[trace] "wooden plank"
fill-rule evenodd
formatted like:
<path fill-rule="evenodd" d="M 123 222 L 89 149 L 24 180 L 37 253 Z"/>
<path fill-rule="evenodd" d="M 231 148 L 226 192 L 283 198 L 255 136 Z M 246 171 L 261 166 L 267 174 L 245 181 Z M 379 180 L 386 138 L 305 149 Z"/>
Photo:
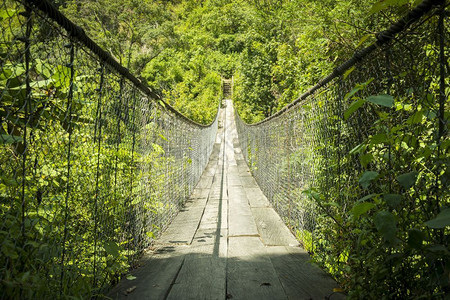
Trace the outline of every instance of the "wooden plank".
<path fill-rule="evenodd" d="M 267 299 L 287 299 L 280 282 L 277 274 L 271 262 L 270 258 L 266 256 L 265 248 L 257 237 L 229 237 L 228 254 L 227 281 L 227 297 L 234 299 L 256 299 L 260 300 Z"/>
<path fill-rule="evenodd" d="M 241 176 L 252 176 L 252 175 L 245 161 L 246 160 L 237 160 L 243 163 L 238 163 L 238 167 L 239 173 Z"/>
<path fill-rule="evenodd" d="M 168 295 L 167 299 L 220 299 L 224 300 L 226 293 L 226 265 L 227 245 L 226 230 L 221 231 L 215 230 L 199 230 L 197 233 L 191 248 L 191 252 L 187 255 L 183 265 Z"/>
<path fill-rule="evenodd" d="M 256 181 L 253 176 L 241 176 L 241 180 L 242 184 L 245 188 L 257 188 L 259 187 Z"/>
<path fill-rule="evenodd" d="M 235 153 L 235 157 L 237 160 L 244 160 L 244 157 L 242 153 L 238 152 L 239 153 Z M 239 148 L 235 148 L 235 152 L 236 152 L 236 149 L 241 149 Z"/>
<path fill-rule="evenodd" d="M 207 199 L 208 195 L 209 195 L 210 189 L 195 188 L 189 198 L 192 199 Z"/>
<path fill-rule="evenodd" d="M 227 182 L 228 186 L 242 186 L 242 184 L 241 177 L 237 174 L 229 174 L 227 179 L 229 180 Z"/>
<path fill-rule="evenodd" d="M 239 168 L 239 166 L 248 167 L 246 161 L 242 159 L 243 160 L 236 160 L 236 162 L 238 166 Z"/>
<path fill-rule="evenodd" d="M 156 243 L 165 245 L 166 244 L 190 244 L 199 225 L 201 218 L 203 214 L 207 199 L 203 198 L 193 200 L 189 203 L 182 209 L 174 219 L 171 224 Z"/>
<path fill-rule="evenodd" d="M 258 230 L 255 222 L 251 212 L 243 211 L 237 207 L 233 207 L 233 209 L 229 208 L 229 236 L 241 236 L 245 235 L 254 236 L 259 236 Z"/>
<path fill-rule="evenodd" d="M 216 143 L 213 145 L 213 149 L 212 151 L 209 159 L 209 163 L 214 162 L 216 162 L 220 159 L 219 156 L 221 145 L 221 143 Z"/>
<path fill-rule="evenodd" d="M 198 230 L 194 238 L 191 248 L 190 254 L 195 254 L 199 257 L 215 257 L 226 258 L 228 250 L 228 231 L 226 228 L 216 227 L 218 228 L 200 229 Z"/>
<path fill-rule="evenodd" d="M 259 187 L 257 188 L 245 188 L 245 190 L 249 203 L 251 207 L 271 207 L 271 204 L 262 192 L 260 188 Z"/>
<path fill-rule="evenodd" d="M 216 173 L 214 177 L 213 183 L 210 189 L 210 192 L 208 198 L 211 199 L 227 199 L 227 192 L 226 187 L 227 179 L 228 175 L 225 173 L 222 174 Z"/>
<path fill-rule="evenodd" d="M 235 236 L 250 235 L 254 236 L 258 235 L 258 231 L 251 211 L 245 191 L 242 187 L 236 186 L 228 188 L 228 197 L 229 212 L 228 216 L 229 222 L 228 226 L 229 228 L 229 236 Z"/>
<path fill-rule="evenodd" d="M 229 200 L 233 202 L 244 203 L 248 204 L 247 193 L 246 195 L 245 189 L 241 186 L 230 186 L 227 188 L 228 198 Z"/>
<path fill-rule="evenodd" d="M 215 257 L 198 257 L 193 254 L 187 256 L 184 264 L 167 298 L 176 300 L 181 299 L 190 299 L 194 300 L 201 299 L 219 299 L 223 300 L 225 298 L 226 282 L 226 259 Z"/>
<path fill-rule="evenodd" d="M 217 162 L 211 162 L 210 160 L 210 162 L 206 167 L 202 175 L 210 176 L 214 176 L 214 174 L 216 174 L 218 167 L 218 166 Z"/>
<path fill-rule="evenodd" d="M 228 175 L 227 173 L 220 173 L 216 172 L 213 178 L 212 184 L 211 187 L 215 187 L 226 186 Z M 220 168 L 222 168 L 221 166 Z"/>
<path fill-rule="evenodd" d="M 202 176 L 199 181 L 196 187 L 197 188 L 207 189 L 211 187 L 213 180 L 213 176 Z"/>
<path fill-rule="evenodd" d="M 178 246 L 174 247 L 166 247 L 144 257 L 142 265 L 137 269 L 130 273 L 137 278 L 133 280 L 122 279 L 108 294 L 109 298 L 121 300 L 160 299 L 164 299 L 169 291 L 184 261 L 187 248 L 187 246 Z"/>
<path fill-rule="evenodd" d="M 209 199 L 228 199 L 228 196 L 226 187 L 221 188 L 220 186 L 216 187 L 212 186 L 212 187 L 209 194 Z"/>
<path fill-rule="evenodd" d="M 271 208 L 251 208 L 259 234 L 260 234 L 262 242 L 267 246 L 297 246 L 300 244 L 298 242 L 283 222 L 277 213 Z"/>
<path fill-rule="evenodd" d="M 210 199 L 207 204 L 201 220 L 199 226 L 199 230 L 206 229 L 216 228 L 220 227 L 221 228 L 228 228 L 228 204 L 227 200 L 221 199 Z"/>
<path fill-rule="evenodd" d="M 332 294 L 334 295 L 329 299 L 345 299 L 345 295 L 333 293 L 333 289 L 338 287 L 337 283 L 321 269 L 310 261 L 309 253 L 298 247 L 275 246 L 277 247 L 267 247 L 267 254 L 270 258 L 274 267 L 278 274 L 284 289 L 289 299 L 326 299 Z"/>
<path fill-rule="evenodd" d="M 228 166 L 226 170 L 228 175 L 235 175 L 235 174 L 239 175 L 239 170 L 237 166 Z"/>

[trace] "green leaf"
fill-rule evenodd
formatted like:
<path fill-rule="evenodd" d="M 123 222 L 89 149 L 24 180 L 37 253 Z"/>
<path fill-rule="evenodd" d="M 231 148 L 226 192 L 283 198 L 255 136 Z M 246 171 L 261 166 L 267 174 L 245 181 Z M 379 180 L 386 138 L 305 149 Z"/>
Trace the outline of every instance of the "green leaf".
<path fill-rule="evenodd" d="M 302 191 L 302 193 L 307 195 L 309 199 L 315 200 L 319 202 L 322 200 L 321 197 L 321 196 L 318 192 L 313 189 L 309 189 Z"/>
<path fill-rule="evenodd" d="M 14 260 L 15 259 L 19 258 L 19 255 L 14 248 L 14 246 L 10 243 L 12 242 L 7 242 L 9 243 L 4 243 L 1 248 L 3 254 L 7 257 Z"/>
<path fill-rule="evenodd" d="M 350 73 L 354 71 L 355 67 L 354 65 L 353 67 L 352 67 L 349 69 L 343 74 L 343 78 L 346 79 L 350 74 Z"/>
<path fill-rule="evenodd" d="M 134 280 L 138 277 L 136 277 L 130 274 L 128 274 L 127 276 L 126 274 L 126 279 L 129 280 Z"/>
<path fill-rule="evenodd" d="M 430 245 L 426 247 L 427 250 L 434 253 L 445 254 L 449 253 L 449 251 L 446 246 L 445 246 L 441 244 L 436 244 L 434 245 Z"/>
<path fill-rule="evenodd" d="M 442 228 L 449 226 L 450 226 L 450 208 L 445 208 L 447 209 L 443 209 L 435 218 L 430 220 L 424 223 L 428 226 L 428 227 L 437 229 Z"/>
<path fill-rule="evenodd" d="M 383 94 L 385 95 L 369 96 L 366 100 L 369 102 L 382 106 L 388 107 L 392 107 L 394 103 L 394 99 L 391 95 Z"/>
<path fill-rule="evenodd" d="M 370 210 L 371 209 L 375 207 L 375 204 L 368 202 L 363 202 L 361 203 L 356 203 L 353 207 L 351 211 L 355 218 L 359 218 L 362 214 L 364 214 Z M 374 194 L 373 194 L 371 195 L 376 195 Z M 369 196 L 371 196 L 370 194 Z"/>
<path fill-rule="evenodd" d="M 400 204 L 402 197 L 401 195 L 397 194 L 385 194 L 383 197 L 384 201 L 390 206 L 394 208 Z"/>
<path fill-rule="evenodd" d="M 363 36 L 360 40 L 356 47 L 357 48 L 361 46 L 369 37 L 373 36 L 373 34 L 367 34 Z"/>
<path fill-rule="evenodd" d="M 160 133 L 158 134 L 163 140 L 168 141 L 168 139 Z"/>
<path fill-rule="evenodd" d="M 363 197 L 358 200 L 357 203 L 360 203 L 373 198 L 374 197 L 378 195 L 379 194 L 372 193 L 374 194 L 370 194 Z"/>
<path fill-rule="evenodd" d="M 370 138 L 370 144 L 373 145 L 383 144 L 387 142 L 388 138 L 386 134 L 384 133 L 379 133 L 381 134 L 376 134 L 371 137 Z"/>
<path fill-rule="evenodd" d="M 424 112 L 422 111 L 417 111 L 412 115 L 410 116 L 406 122 L 408 124 L 419 124 L 421 123 L 423 118 L 424 118 Z"/>
<path fill-rule="evenodd" d="M 344 113 L 344 119 L 347 120 L 356 110 L 362 106 L 365 102 L 362 98 L 351 103 L 347 110 Z"/>
<path fill-rule="evenodd" d="M 358 145 L 351 150 L 350 149 L 349 154 L 353 154 L 361 152 L 364 148 L 365 145 L 364 144 L 360 144 Z"/>
<path fill-rule="evenodd" d="M 114 257 L 118 257 L 119 256 L 119 252 L 120 248 L 115 242 L 111 241 L 105 243 L 104 248 L 106 252 Z"/>
<path fill-rule="evenodd" d="M 410 247 L 415 249 L 419 249 L 422 247 L 423 241 L 425 236 L 423 232 L 417 229 L 410 229 L 408 232 L 408 240 L 407 242 Z"/>
<path fill-rule="evenodd" d="M 23 142 L 23 138 L 20 136 L 11 135 L 5 134 L 0 134 L 0 144 L 11 144 L 16 143 Z"/>
<path fill-rule="evenodd" d="M 390 244 L 395 244 L 399 241 L 396 237 L 397 227 L 396 228 L 397 222 L 397 221 L 395 217 L 391 212 L 385 211 L 380 211 L 375 215 L 374 219 L 374 223 L 376 228 L 383 238 Z"/>
<path fill-rule="evenodd" d="M 412 172 L 407 173 L 397 176 L 396 179 L 405 189 L 408 189 L 414 185 L 416 181 L 418 174 L 418 173 L 414 171 Z"/>
<path fill-rule="evenodd" d="M 348 93 L 344 96 L 344 100 L 346 100 L 353 96 L 355 93 L 364 88 L 360 85 L 358 85 L 354 88 Z"/>
<path fill-rule="evenodd" d="M 359 180 L 359 184 L 365 189 L 367 189 L 371 182 L 377 178 L 379 174 L 378 172 L 372 171 L 367 171 L 363 173 Z"/>
<path fill-rule="evenodd" d="M 369 13 L 369 14 L 373 14 L 378 12 L 384 9 L 389 6 L 383 1 L 382 2 L 378 2 L 374 4 L 373 5 L 370 10 Z"/>
<path fill-rule="evenodd" d="M 400 6 L 405 4 L 409 2 L 409 0 L 383 0 L 374 4 L 373 5 L 369 12 L 369 14 L 372 14 L 380 12 L 380 11 L 392 6 Z"/>
<path fill-rule="evenodd" d="M 360 160 L 362 166 L 365 168 L 367 167 L 369 163 L 373 161 L 374 157 L 371 153 L 367 153 L 369 154 L 364 154 L 359 156 L 359 160 Z"/>

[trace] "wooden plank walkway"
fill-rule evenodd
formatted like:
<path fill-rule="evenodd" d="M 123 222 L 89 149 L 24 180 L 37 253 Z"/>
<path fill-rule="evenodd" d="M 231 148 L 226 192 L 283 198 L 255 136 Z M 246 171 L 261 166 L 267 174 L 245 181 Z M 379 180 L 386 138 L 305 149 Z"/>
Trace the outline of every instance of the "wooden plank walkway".
<path fill-rule="evenodd" d="M 208 165 L 198 184 L 185 207 L 177 216 L 167 230 L 157 242 L 153 250 L 145 255 L 139 268 L 131 273 L 137 278 L 133 280 L 123 279 L 108 295 L 114 299 L 293 299 L 343 299 L 343 295 L 332 293 L 337 284 L 321 270 L 310 262 L 307 252 L 300 248 L 298 242 L 273 209 L 249 171 L 239 147 L 235 125 L 233 108 L 231 100 L 226 100 L 226 107 L 221 110 L 219 130 L 213 152 Z"/>

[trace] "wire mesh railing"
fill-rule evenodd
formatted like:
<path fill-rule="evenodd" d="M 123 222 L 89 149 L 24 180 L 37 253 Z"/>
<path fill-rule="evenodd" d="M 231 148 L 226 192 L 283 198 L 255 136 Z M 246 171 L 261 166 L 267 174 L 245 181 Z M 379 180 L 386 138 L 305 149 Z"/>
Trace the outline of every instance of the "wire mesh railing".
<path fill-rule="evenodd" d="M 442 225 L 433 227 L 428 221 L 449 210 L 449 143 L 448 134 L 450 81 L 449 76 L 449 15 L 444 1 L 426 1 L 399 22 L 378 36 L 377 42 L 361 51 L 291 105 L 275 115 L 256 124 L 246 124 L 237 116 L 237 128 L 243 154 L 257 182 L 280 216 L 317 260 L 339 279 L 345 286 L 367 291 L 371 296 L 385 294 L 392 298 L 406 299 L 419 295 L 427 297 L 442 296 L 448 289 L 448 252 L 444 253 L 449 244 L 449 231 Z M 376 291 L 373 282 L 385 282 L 384 291 Z M 396 265 L 396 260 L 404 260 Z"/>
<path fill-rule="evenodd" d="M 217 119 L 207 127 L 191 121 L 161 101 L 153 98 L 153 93 L 86 36 L 82 30 L 68 20 L 46 1 L 23 1 L 1 0 L 0 7 L 0 217 L 0 299 L 88 298 L 99 294 L 136 262 L 140 254 L 167 226 L 179 210 L 199 179 L 211 153 L 217 128 Z"/>

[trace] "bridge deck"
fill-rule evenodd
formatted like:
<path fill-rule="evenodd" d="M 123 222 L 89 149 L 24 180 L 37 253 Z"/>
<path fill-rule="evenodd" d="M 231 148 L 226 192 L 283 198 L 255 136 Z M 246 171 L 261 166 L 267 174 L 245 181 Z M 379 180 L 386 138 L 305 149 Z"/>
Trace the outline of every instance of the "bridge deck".
<path fill-rule="evenodd" d="M 236 133 L 233 108 L 230 100 L 226 100 L 226 109 L 221 110 L 219 133 L 209 164 L 185 207 L 177 216 L 169 228 L 156 243 L 155 250 L 145 255 L 140 267 L 131 273 L 137 278 L 133 280 L 124 279 L 111 291 L 110 296 L 115 299 L 287 299 L 322 299 L 332 294 L 336 283 L 317 267 L 309 262 L 309 255 L 303 250 L 262 193 L 249 171 L 241 153 Z M 340 299 L 340 295 L 334 293 L 331 299 Z"/>

